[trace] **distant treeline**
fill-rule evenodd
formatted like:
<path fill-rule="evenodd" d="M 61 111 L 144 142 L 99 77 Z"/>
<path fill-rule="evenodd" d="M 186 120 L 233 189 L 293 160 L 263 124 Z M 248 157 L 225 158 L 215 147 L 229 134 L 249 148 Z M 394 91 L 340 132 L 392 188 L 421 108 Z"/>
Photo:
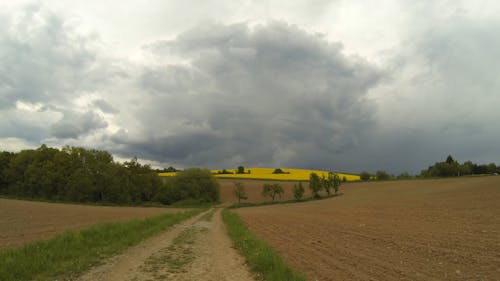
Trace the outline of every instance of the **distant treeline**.
<path fill-rule="evenodd" d="M 421 177 L 449 177 L 469 175 L 492 174 L 496 174 L 500 173 L 500 166 L 496 166 L 496 163 L 484 164 L 477 164 L 470 161 L 467 161 L 462 164 L 456 161 L 450 154 L 444 162 L 437 162 L 425 170 L 421 171 Z"/>
<path fill-rule="evenodd" d="M 217 182 L 208 170 L 200 169 L 189 169 L 163 182 L 149 165 L 141 165 L 136 158 L 122 164 L 114 161 L 112 155 L 106 151 L 90 150 L 78 147 L 65 147 L 60 150 L 43 145 L 35 150 L 24 150 L 17 153 L 7 152 L 0 152 L 0 195 L 29 198 L 78 202 L 89 202 L 127 204 L 140 204 L 148 202 L 156 202 L 168 204 L 183 200 L 190 200 L 194 202 L 207 202 L 218 201 L 219 192 Z"/>
<path fill-rule="evenodd" d="M 437 162 L 430 166 L 426 169 L 421 171 L 420 175 L 412 175 L 406 172 L 396 176 L 388 173 L 382 170 L 377 171 L 375 174 L 371 174 L 365 171 L 361 172 L 360 175 L 361 180 L 365 181 L 372 180 L 384 180 L 403 179 L 422 178 L 445 177 L 452 177 L 474 175 L 500 174 L 500 166 L 498 166 L 494 163 L 486 164 L 477 164 L 470 161 L 465 161 L 464 163 L 460 163 L 454 159 L 450 154 L 444 162 Z"/>

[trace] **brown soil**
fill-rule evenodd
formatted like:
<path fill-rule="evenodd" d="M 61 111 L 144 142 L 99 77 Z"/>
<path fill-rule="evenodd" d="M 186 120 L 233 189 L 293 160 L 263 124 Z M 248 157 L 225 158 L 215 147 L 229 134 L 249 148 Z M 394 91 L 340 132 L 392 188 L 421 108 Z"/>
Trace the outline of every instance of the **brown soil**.
<path fill-rule="evenodd" d="M 250 230 L 274 247 L 293 267 L 302 272 L 311 280 L 500 280 L 500 176 L 434 180 L 423 180 L 348 184 L 343 187 L 344 196 L 297 204 L 289 204 L 237 209 Z"/>
<path fill-rule="evenodd" d="M 298 182 L 286 181 L 276 181 L 254 180 L 223 179 L 218 179 L 220 186 L 220 194 L 221 202 L 230 203 L 237 203 L 238 201 L 234 194 L 234 183 L 239 182 L 244 184 L 245 192 L 248 198 L 248 199 L 241 202 L 258 202 L 271 201 L 270 197 L 262 197 L 261 193 L 262 191 L 262 186 L 267 183 L 278 183 L 282 186 L 284 190 L 284 195 L 280 198 L 276 198 L 275 201 L 282 201 L 287 200 L 294 199 L 293 194 L 293 186 Z M 302 182 L 305 190 L 304 197 L 310 197 L 311 195 L 310 191 L 309 191 L 307 182 Z"/>
<path fill-rule="evenodd" d="M 0 248 L 13 247 L 17 247 L 36 240 L 48 239 L 62 232 L 67 229 L 77 229 L 98 223 L 116 221 L 120 221 L 136 219 L 141 219 L 150 216 L 166 213 L 176 212 L 183 209 L 157 208 L 122 207 L 92 206 L 38 202 L 4 199 L 0 199 Z"/>
<path fill-rule="evenodd" d="M 159 235 L 147 240 L 136 246 L 127 249 L 124 253 L 114 257 L 107 261 L 101 266 L 95 267 L 77 280 L 83 281 L 106 280 L 114 281 L 123 280 L 139 281 L 150 280 L 184 280 L 188 281 L 202 280 L 215 281 L 234 280 L 249 281 L 253 279 L 246 266 L 243 258 L 239 256 L 233 248 L 222 221 L 219 208 L 217 209 L 211 219 L 204 218 L 204 213 L 188 220 Z"/>

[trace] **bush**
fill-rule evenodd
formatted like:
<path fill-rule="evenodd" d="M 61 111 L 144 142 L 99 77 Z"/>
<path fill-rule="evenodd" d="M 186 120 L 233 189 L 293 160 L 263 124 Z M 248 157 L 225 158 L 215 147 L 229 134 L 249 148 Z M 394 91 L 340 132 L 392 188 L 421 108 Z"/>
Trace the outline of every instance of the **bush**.
<path fill-rule="evenodd" d="M 298 201 L 302 200 L 303 196 L 305 191 L 303 187 L 302 182 L 299 182 L 297 186 L 297 184 L 295 184 L 293 190 L 294 198 Z"/>
<path fill-rule="evenodd" d="M 376 179 L 379 180 L 388 180 L 390 179 L 390 175 L 384 171 L 380 170 L 376 172 Z"/>
<path fill-rule="evenodd" d="M 271 173 L 274 174 L 289 174 L 289 172 L 286 172 L 281 169 L 282 168 L 277 168 Z"/>
<path fill-rule="evenodd" d="M 362 181 L 366 181 L 370 180 L 371 176 L 370 173 L 369 173 L 365 171 L 364 171 L 360 173 L 360 178 Z"/>

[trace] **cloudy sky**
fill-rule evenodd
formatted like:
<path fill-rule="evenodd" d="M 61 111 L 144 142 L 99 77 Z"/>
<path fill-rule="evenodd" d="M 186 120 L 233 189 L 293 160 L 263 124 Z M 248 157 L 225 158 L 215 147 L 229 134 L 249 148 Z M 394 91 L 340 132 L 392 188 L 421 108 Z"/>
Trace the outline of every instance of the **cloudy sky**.
<path fill-rule="evenodd" d="M 352 172 L 384 170 L 394 173 L 419 171 L 450 154 L 460 161 L 470 160 L 481 163 L 500 162 L 500 3 L 494 1 L 390 1 L 284 1 L 197 1 L 129 0 L 125 1 L 97 0 L 78 1 L 47 0 L 43 1 L 0 1 L 0 150 L 16 151 L 45 144 L 57 147 L 69 145 L 108 150 L 119 160 L 136 157 L 157 166 L 228 168 L 238 165 L 272 167 L 318 168 Z"/>

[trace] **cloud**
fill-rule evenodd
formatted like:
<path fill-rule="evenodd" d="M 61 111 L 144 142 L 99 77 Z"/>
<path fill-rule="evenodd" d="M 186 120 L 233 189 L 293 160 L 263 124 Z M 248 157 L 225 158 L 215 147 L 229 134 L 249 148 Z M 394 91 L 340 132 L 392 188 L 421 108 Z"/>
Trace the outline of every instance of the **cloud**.
<path fill-rule="evenodd" d="M 61 17 L 48 11 L 37 5 L 30 5 L 12 15 L 0 15 L 3 23 L 0 27 L 0 83 L 0 108 L 13 107 L 17 101 L 25 101 L 34 103 L 41 102 L 52 102 L 63 103 L 74 98 L 74 95 L 82 91 L 91 91 L 98 86 L 99 75 L 94 71 L 98 67 L 95 54 L 90 43 L 92 39 L 81 36 L 72 30 Z"/>
<path fill-rule="evenodd" d="M 101 55 L 98 46 L 98 39 L 94 36 L 87 36 L 75 31 L 65 18 L 38 4 L 31 4 L 8 14 L 0 12 L 0 75 L 0 125 L 2 137 L 21 138 L 33 144 L 48 142 L 51 137 L 62 138 L 76 138 L 106 126 L 106 122 L 94 112 L 97 107 L 104 113 L 117 113 L 114 109 L 95 93 L 98 90 L 106 94 L 106 88 L 119 73 L 109 60 Z M 93 103 L 85 101 L 87 96 L 93 96 Z"/>
<path fill-rule="evenodd" d="M 247 23 L 230 25 L 214 24 L 199 26 L 180 34 L 175 40 L 154 42 L 146 48 L 160 61 L 163 56 L 173 56 L 187 63 L 177 64 L 165 64 L 145 68 L 141 77 L 142 103 L 136 114 L 138 124 L 126 127 L 127 133 L 119 139 L 115 136 L 115 141 L 130 145 L 122 151 L 143 151 L 149 159 L 170 162 L 174 161 L 186 165 L 234 165 L 238 164 L 257 165 L 311 166 L 318 165 L 329 166 L 336 152 L 352 149 L 374 123 L 373 117 L 374 107 L 365 98 L 367 91 L 377 83 L 382 75 L 379 70 L 360 58 L 344 56 L 341 52 L 341 44 L 328 42 L 319 35 L 311 34 L 295 26 L 282 22 L 270 22 L 266 24 L 250 27 Z"/>
<path fill-rule="evenodd" d="M 97 99 L 93 101 L 92 104 L 93 105 L 99 109 L 104 113 L 114 114 L 119 113 L 119 111 L 109 104 L 109 103 L 102 99 Z"/>
<path fill-rule="evenodd" d="M 108 125 L 101 117 L 93 112 L 80 113 L 67 111 L 64 114 L 63 118 L 51 126 L 51 135 L 57 138 L 62 138 L 60 139 L 69 138 L 77 138 L 98 129 L 104 128 Z"/>
<path fill-rule="evenodd" d="M 500 66 L 494 63 L 500 55 L 498 4 L 487 1 L 479 5 L 466 2 L 429 1 L 416 4 L 397 1 L 384 1 L 379 12 L 367 14 L 366 3 L 326 2 L 319 8 L 301 2 L 290 4 L 277 1 L 248 3 L 243 8 L 231 2 L 188 10 L 186 4 L 155 3 L 179 9 L 160 9 L 152 5 L 130 13 L 129 3 L 111 17 L 127 24 L 131 16 L 144 15 L 152 20 L 129 26 L 103 23 L 110 6 L 96 1 L 88 8 L 64 2 L 16 7 L 0 11 L 0 146 L 10 148 L 19 139 L 19 148 L 44 143 L 55 146 L 75 145 L 108 150 L 121 159 L 133 156 L 170 166 L 233 167 L 237 165 L 325 168 L 352 171 L 384 169 L 395 173 L 405 171 L 416 172 L 451 153 L 459 161 L 494 162 L 500 135 L 497 124 L 500 114 L 496 107 L 500 102 Z M 166 16 L 162 11 L 176 11 L 173 17 Z M 134 49 L 147 39 L 151 40 L 140 49 Z M 283 7 L 278 13 L 268 7 Z M 93 21 L 95 11 L 99 12 L 99 20 Z M 367 58 L 349 55 L 357 52 Z M 185 15 L 193 15 L 188 22 Z M 81 32 L 90 27 L 90 33 Z"/>
<path fill-rule="evenodd" d="M 473 18 L 464 13 L 453 13 L 440 21 L 434 20 L 430 16 L 430 22 L 419 27 L 419 31 L 413 31 L 387 63 L 388 77 L 370 92 L 370 96 L 377 104 L 378 134 L 372 135 L 372 143 L 377 147 L 369 148 L 371 144 L 361 144 L 366 150 L 373 149 L 365 164 L 373 170 L 377 169 L 377 165 L 387 167 L 396 172 L 406 170 L 417 172 L 436 161 L 444 159 L 449 153 L 460 161 L 470 160 L 482 163 L 499 161 L 493 157 L 498 149 L 494 143 L 500 138 L 497 122 L 500 113 L 496 108 L 500 101 L 498 93 L 500 89 L 500 67 L 492 62 L 500 55 L 500 40 L 495 32 L 500 28 L 500 20 L 479 17 Z"/>

